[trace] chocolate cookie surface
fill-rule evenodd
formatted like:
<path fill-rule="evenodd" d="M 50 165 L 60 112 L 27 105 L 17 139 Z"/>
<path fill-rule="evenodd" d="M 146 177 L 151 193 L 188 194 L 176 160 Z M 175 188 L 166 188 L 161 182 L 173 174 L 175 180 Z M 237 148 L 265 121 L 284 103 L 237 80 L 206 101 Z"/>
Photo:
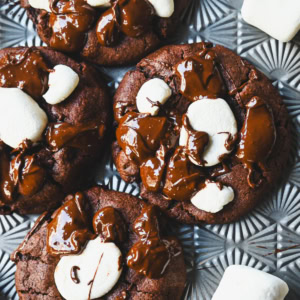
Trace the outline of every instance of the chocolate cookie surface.
<path fill-rule="evenodd" d="M 25 99 L 34 109 L 34 113 L 26 106 L 19 110 L 19 105 L 10 108 L 10 101 L 3 96 L 2 107 L 2 116 L 8 119 L 7 124 L 1 124 L 1 175 L 0 208 L 1 213 L 8 213 L 16 211 L 22 214 L 31 213 L 40 213 L 58 206 L 66 194 L 86 183 L 89 178 L 94 165 L 104 149 L 103 142 L 106 135 L 110 120 L 109 98 L 105 85 L 102 81 L 99 73 L 89 65 L 84 63 L 78 63 L 62 54 L 47 48 L 18 48 L 9 48 L 0 50 L 0 85 L 1 93 L 14 93 L 18 99 L 20 106 Z M 35 136 L 33 141 L 29 139 L 32 130 L 39 134 Z M 6 131 L 11 130 L 12 125 L 18 128 L 8 136 Z M 17 141 L 23 133 L 27 139 Z M 50 104 L 56 97 L 60 103 Z M 18 117 L 25 120 L 19 122 Z M 16 140 L 10 140 L 12 135 Z"/>
<path fill-rule="evenodd" d="M 83 252 L 70 256 L 70 243 L 62 243 L 58 235 L 63 233 L 54 229 L 61 228 L 68 229 L 66 236 L 77 235 L 78 239 L 73 239 L 73 245 L 78 244 L 85 252 L 91 241 L 85 246 L 84 238 L 93 239 L 95 235 L 92 228 L 100 235 L 104 245 L 115 243 L 120 250 L 122 257 L 118 265 L 123 269 L 117 283 L 100 299 L 180 299 L 185 284 L 186 272 L 183 257 L 180 246 L 176 239 L 166 237 L 163 227 L 164 218 L 157 207 L 147 205 L 135 197 L 124 193 L 109 191 L 99 187 L 95 187 L 83 193 L 77 193 L 75 197 L 69 196 L 63 206 L 53 214 L 47 213 L 41 216 L 23 242 L 11 257 L 16 263 L 16 286 L 20 299 L 64 299 L 57 288 L 57 274 L 60 270 L 57 264 L 67 257 L 79 257 Z M 92 278 L 94 273 L 87 275 L 88 279 L 82 277 L 83 267 L 79 262 L 74 274 L 66 273 L 66 277 L 73 277 L 75 290 L 85 280 Z M 80 206 L 83 210 L 82 212 L 87 222 L 85 230 L 82 224 L 81 213 L 77 210 L 76 214 L 71 214 L 71 228 L 61 226 L 65 220 L 62 213 L 73 212 Z M 149 247 L 147 254 L 135 256 L 134 261 L 131 255 L 136 251 L 143 251 L 143 247 Z M 105 252 L 99 267 L 104 262 Z M 84 201 L 79 204 L 80 198 L 84 197 Z M 94 259 L 94 265 L 98 265 L 98 261 Z M 88 230 L 91 236 L 85 236 Z M 60 250 L 53 253 L 55 247 Z M 142 235 L 147 232 L 147 237 Z M 51 241 L 59 241 L 52 244 Z M 111 212 L 115 213 L 113 218 Z M 113 255 L 108 253 L 108 257 Z M 68 206 L 69 210 L 64 209 Z"/>
<path fill-rule="evenodd" d="M 27 11 L 29 16 L 36 25 L 38 33 L 42 40 L 48 45 L 57 50 L 65 52 L 77 54 L 86 59 L 95 63 L 103 65 L 114 65 L 118 66 L 135 62 L 157 48 L 164 40 L 175 32 L 181 16 L 189 1 L 181 0 L 150 1 L 146 0 L 90 1 L 81 0 L 76 2 L 71 0 L 67 6 L 63 1 L 49 1 L 44 9 L 40 9 L 32 7 L 29 0 L 21 0 L 21 4 Z M 157 12 L 157 7 L 163 8 L 163 15 L 167 11 L 166 17 L 160 17 L 161 14 Z M 172 11 L 172 5 L 169 3 L 174 3 L 174 10 Z M 168 9 L 172 12 L 169 16 Z M 155 4 L 156 8 L 151 4 Z"/>
<path fill-rule="evenodd" d="M 117 124 L 117 140 L 113 146 L 114 161 L 121 176 L 126 182 L 141 181 L 141 196 L 153 204 L 157 205 L 172 218 L 185 223 L 197 223 L 203 221 L 209 223 L 228 223 L 236 220 L 253 209 L 276 184 L 287 164 L 290 146 L 290 124 L 287 111 L 279 94 L 267 77 L 246 61 L 231 51 L 218 45 L 213 48 L 211 44 L 200 43 L 188 45 L 165 46 L 142 60 L 135 69 L 126 74 L 117 91 L 114 100 L 114 113 Z M 218 144 L 221 135 L 228 137 Z M 213 132 L 219 128 L 227 128 L 226 130 Z M 159 94 L 152 91 L 159 90 Z"/>

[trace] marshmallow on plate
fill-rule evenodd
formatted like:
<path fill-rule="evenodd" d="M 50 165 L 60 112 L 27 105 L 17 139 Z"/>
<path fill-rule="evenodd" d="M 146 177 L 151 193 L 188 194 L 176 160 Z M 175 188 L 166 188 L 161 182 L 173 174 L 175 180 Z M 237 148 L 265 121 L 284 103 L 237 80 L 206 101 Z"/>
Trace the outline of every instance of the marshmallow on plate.
<path fill-rule="evenodd" d="M 111 1 L 109 0 L 87 0 L 87 2 L 90 6 L 97 7 L 110 7 L 111 5 Z"/>
<path fill-rule="evenodd" d="M 171 16 L 174 12 L 174 0 L 149 0 L 149 1 L 153 6 L 157 15 L 160 17 L 166 18 L 171 17 Z"/>
<path fill-rule="evenodd" d="M 50 0 L 29 0 L 29 5 L 34 8 L 37 9 L 41 9 L 45 10 L 49 12 L 51 12 L 51 11 L 49 3 Z"/>
<path fill-rule="evenodd" d="M 216 213 L 222 210 L 225 205 L 233 201 L 234 197 L 234 192 L 232 188 L 224 185 L 222 187 L 215 182 L 207 181 L 205 183 L 205 187 L 196 193 L 191 199 L 192 204 L 199 209 L 208 212 L 212 213 Z"/>
<path fill-rule="evenodd" d="M 161 79 L 155 78 L 144 83 L 141 87 L 137 95 L 136 100 L 137 108 L 140 113 L 148 113 L 153 116 L 157 115 L 159 110 L 159 106 L 155 105 L 155 102 L 158 102 L 163 105 L 168 99 L 171 96 L 172 92 L 168 85 Z"/>
<path fill-rule="evenodd" d="M 42 134 L 48 123 L 48 119 L 46 114 L 30 96 L 18 88 L 6 88 L 0 87 L 0 139 L 6 144 L 13 148 L 17 148 L 23 140 L 28 139 L 34 142 L 41 140 Z"/>
<path fill-rule="evenodd" d="M 242 7 L 242 16 L 245 21 L 250 24 L 260 29 L 279 41 L 286 42 L 290 41 L 296 34 L 300 29 L 300 0 L 245 0 Z"/>
<path fill-rule="evenodd" d="M 241 265 L 232 265 L 227 268 L 219 285 L 212 299 L 213 300 L 279 300 L 283 300 L 289 291 L 287 284 L 282 280 L 272 275 L 250 267 Z"/>
<path fill-rule="evenodd" d="M 96 238 L 96 239 L 89 241 L 81 254 L 63 256 L 58 263 L 54 273 L 54 277 L 56 286 L 61 295 L 67 300 L 87 300 L 90 292 L 92 293 L 90 299 L 99 298 L 108 293 L 114 286 L 117 282 L 121 274 L 122 269 L 119 263 L 121 255 L 122 255 L 118 247 L 113 243 L 105 243 L 101 242 L 100 237 Z M 76 273 L 78 281 L 77 282 L 71 278 L 72 271 Z"/>
<path fill-rule="evenodd" d="M 79 82 L 79 78 L 78 74 L 69 67 L 65 65 L 56 65 L 54 68 L 54 72 L 50 72 L 48 82 L 49 87 L 47 92 L 43 96 L 47 103 L 54 105 L 59 103 L 65 100 L 69 96 L 70 96 L 77 86 Z"/>
<path fill-rule="evenodd" d="M 187 113 L 190 125 L 194 130 L 206 132 L 209 136 L 209 142 L 204 151 L 203 158 L 206 162 L 205 167 L 213 166 L 219 163 L 222 155 L 232 152 L 225 147 L 226 140 L 231 136 L 235 136 L 237 133 L 237 124 L 234 115 L 226 101 L 220 98 L 218 99 L 204 99 L 193 102 L 189 107 Z M 186 146 L 188 138 L 188 134 L 185 128 L 182 126 L 179 142 L 180 146 Z M 197 162 L 190 158 L 191 162 L 197 165 Z"/>

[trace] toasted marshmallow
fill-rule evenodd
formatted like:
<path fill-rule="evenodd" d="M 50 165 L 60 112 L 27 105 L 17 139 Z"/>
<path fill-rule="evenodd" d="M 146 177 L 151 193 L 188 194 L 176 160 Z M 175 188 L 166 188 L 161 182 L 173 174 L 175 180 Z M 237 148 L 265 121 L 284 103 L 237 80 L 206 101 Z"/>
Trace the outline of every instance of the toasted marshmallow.
<path fill-rule="evenodd" d="M 0 87 L 0 139 L 6 144 L 13 148 L 17 148 L 23 140 L 28 139 L 35 142 L 41 139 L 43 132 L 47 125 L 48 121 L 47 115 L 31 97 L 20 89 L 18 88 L 6 88 Z"/>
<path fill-rule="evenodd" d="M 192 204 L 198 208 L 204 211 L 212 213 L 216 213 L 222 210 L 224 206 L 233 201 L 234 197 L 234 192 L 232 188 L 224 185 L 222 187 L 215 182 L 207 181 L 206 180 L 205 187 L 196 193 L 191 199 Z"/>
<path fill-rule="evenodd" d="M 149 1 L 153 6 L 157 15 L 160 17 L 166 18 L 171 17 L 174 12 L 174 0 L 149 0 Z"/>
<path fill-rule="evenodd" d="M 244 0 L 242 8 L 242 16 L 245 21 L 250 24 L 260 29 L 279 41 L 286 42 L 290 41 L 296 34 L 300 29 L 300 0 L 284 0 L 286 1 L 278 0 Z"/>
<path fill-rule="evenodd" d="M 89 5 L 95 7 L 110 7 L 111 5 L 111 1 L 109 0 L 86 0 Z"/>
<path fill-rule="evenodd" d="M 230 153 L 230 150 L 226 149 L 225 144 L 230 135 L 234 137 L 237 133 L 237 124 L 234 115 L 226 101 L 220 98 L 218 99 L 204 99 L 193 102 L 189 107 L 187 113 L 190 125 L 194 130 L 206 132 L 209 136 L 209 142 L 203 154 L 203 158 L 206 162 L 205 167 L 213 166 L 219 163 L 222 155 Z M 187 130 L 182 126 L 179 142 L 180 146 L 186 146 L 188 138 Z M 197 165 L 197 162 L 190 158 L 191 162 Z"/>
<path fill-rule="evenodd" d="M 50 72 L 48 82 L 49 86 L 48 90 L 43 96 L 47 103 L 54 105 L 59 103 L 63 101 L 70 96 L 77 86 L 79 82 L 79 78 L 78 74 L 69 67 L 65 65 L 56 65 L 54 68 L 54 72 Z"/>
<path fill-rule="evenodd" d="M 60 260 L 57 265 L 54 274 L 55 283 L 58 290 L 65 300 L 87 300 L 90 292 L 91 292 L 91 299 L 100 298 L 109 292 L 117 282 L 121 274 L 122 270 L 119 263 L 121 255 L 122 255 L 118 247 L 113 243 L 105 243 L 101 242 L 100 237 L 96 238 L 96 239 L 89 241 L 81 254 L 64 256 Z M 75 269 L 77 282 L 76 282 L 71 278 L 72 268 L 74 274 L 74 267 L 78 267 Z"/>
<path fill-rule="evenodd" d="M 41 9 L 45 10 L 49 12 L 51 12 L 49 1 L 50 0 L 29 0 L 29 5 L 34 8 L 37 9 Z"/>
<path fill-rule="evenodd" d="M 144 83 L 141 87 L 137 95 L 136 100 L 137 108 L 140 113 L 148 113 L 154 116 L 158 114 L 159 110 L 159 106 L 155 105 L 156 101 L 163 105 L 168 99 L 172 94 L 172 92 L 168 85 L 162 80 L 158 78 L 154 78 Z"/>
<path fill-rule="evenodd" d="M 212 300 L 251 300 L 283 300 L 289 291 L 287 284 L 282 280 L 272 275 L 247 266 L 237 265 L 232 265 L 226 269 L 220 284 L 215 293 Z"/>

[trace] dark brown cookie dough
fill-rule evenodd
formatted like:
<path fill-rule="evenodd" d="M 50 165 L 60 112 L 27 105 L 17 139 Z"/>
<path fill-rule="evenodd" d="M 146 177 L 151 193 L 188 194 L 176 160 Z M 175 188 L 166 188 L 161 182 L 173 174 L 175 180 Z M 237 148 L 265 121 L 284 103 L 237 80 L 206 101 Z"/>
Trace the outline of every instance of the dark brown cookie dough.
<path fill-rule="evenodd" d="M 61 256 L 53 256 L 48 253 L 46 247 L 47 226 L 52 218 L 50 213 L 45 213 L 37 221 L 31 231 L 20 246 L 11 256 L 17 267 L 15 279 L 16 279 L 16 286 L 20 299 L 32 299 L 63 299 L 56 288 L 54 280 L 54 270 Z M 138 275 L 134 270 L 128 268 L 124 259 L 123 271 L 119 280 L 112 290 L 100 299 L 109 299 L 113 300 L 118 299 L 131 299 L 139 300 L 151 299 L 155 300 L 180 299 L 184 288 L 186 277 L 186 272 L 182 253 L 172 258 L 163 276 L 157 279 L 151 279 L 142 275 Z M 98 211 L 106 207 L 112 207 L 118 211 L 125 222 L 128 230 L 126 241 L 118 245 L 124 258 L 132 246 L 138 239 L 137 235 L 133 232 L 133 225 L 135 221 L 140 214 L 145 203 L 139 199 L 128 194 L 110 191 L 104 189 L 100 187 L 95 187 L 83 193 L 91 210 L 84 213 L 91 219 L 93 215 Z M 178 241 L 177 243 L 178 250 L 180 248 Z M 126 295 L 126 297 L 122 298 L 121 295 Z"/>
<path fill-rule="evenodd" d="M 175 10 L 173 14 L 170 18 L 162 18 L 155 15 L 152 20 L 150 29 L 136 37 L 129 36 L 122 33 L 118 34 L 118 41 L 114 44 L 110 46 L 105 46 L 100 44 L 97 37 L 96 30 L 97 21 L 105 9 L 94 8 L 94 22 L 92 22 L 91 27 L 86 30 L 87 34 L 79 37 L 80 42 L 82 43 L 81 50 L 76 50 L 72 52 L 90 61 L 98 64 L 112 66 L 118 66 L 126 64 L 134 63 L 157 48 L 164 40 L 175 32 L 178 26 L 180 18 L 185 8 L 190 0 L 175 0 Z M 49 46 L 52 34 L 52 30 L 49 26 L 49 15 L 46 11 L 33 8 L 29 5 L 28 0 L 21 0 L 21 5 L 26 9 L 31 20 L 36 24 L 38 33 L 41 39 Z"/>
<path fill-rule="evenodd" d="M 259 185 L 254 188 L 249 185 L 247 180 L 248 170 L 236 157 L 236 152 L 241 136 L 239 135 L 233 151 L 224 161 L 230 170 L 224 174 L 219 173 L 223 168 L 222 164 L 206 168 L 197 167 L 205 170 L 213 180 L 233 188 L 235 195 L 234 200 L 217 213 L 209 213 L 197 208 L 189 201 L 177 201 L 166 197 L 162 192 L 162 185 L 158 192 L 149 191 L 141 182 L 141 196 L 153 204 L 157 205 L 166 212 L 168 216 L 184 223 L 198 223 L 202 221 L 209 223 L 228 223 L 238 219 L 249 212 L 266 197 L 267 192 L 275 187 L 287 166 L 287 162 L 290 148 L 290 124 L 287 111 L 279 94 L 267 77 L 259 71 L 252 65 L 231 51 L 218 45 L 212 48 L 215 55 L 216 65 L 223 79 L 225 91 L 221 97 L 227 101 L 235 116 L 240 134 L 246 114 L 246 104 L 254 97 L 260 97 L 272 111 L 276 133 L 276 141 L 263 169 L 255 168 L 252 176 L 254 181 L 262 180 Z M 115 95 L 114 102 L 114 115 L 118 125 L 122 116 L 131 111 L 137 112 L 136 101 L 137 94 L 142 84 L 152 78 L 162 78 L 172 90 L 172 95 L 157 116 L 161 116 L 164 111 L 174 111 L 180 115 L 184 114 L 191 101 L 179 93 L 180 87 L 180 80 L 173 67 L 184 59 L 198 54 L 205 48 L 211 49 L 212 45 L 201 43 L 186 45 L 166 46 L 146 57 L 138 63 L 136 69 L 128 72 L 123 79 Z M 122 178 L 127 182 L 140 181 L 140 172 L 139 165 L 127 156 L 116 141 L 113 146 L 113 155 L 116 166 Z"/>
<path fill-rule="evenodd" d="M 107 134 L 107 130 L 111 120 L 108 93 L 99 73 L 92 67 L 85 63 L 78 63 L 64 55 L 49 48 L 8 48 L 0 50 L 0 61 L 9 55 L 13 56 L 17 53 L 38 53 L 46 64 L 49 69 L 59 64 L 70 66 L 79 76 L 79 84 L 71 95 L 61 103 L 54 105 L 48 104 L 40 95 L 33 98 L 46 113 L 48 117 L 48 125 L 43 135 L 43 140 L 29 147 L 27 151 L 32 155 L 37 166 L 44 171 L 42 182 L 33 193 L 22 193 L 15 189 L 10 200 L 0 197 L 0 213 L 10 213 L 14 211 L 24 214 L 31 213 L 40 213 L 58 206 L 66 194 L 86 184 L 90 178 L 97 160 L 101 157 L 105 145 L 104 140 Z M 73 135 L 70 141 L 56 147 L 57 149 L 50 147 L 46 137 L 50 124 L 62 124 L 73 127 L 70 130 L 76 130 L 89 122 L 96 123 L 94 130 L 84 130 L 80 133 Z M 2 176 L 1 181 L 2 186 L 7 172 L 3 171 L 3 161 L 9 164 L 18 153 L 1 141 Z M 4 80 L 0 86 L 8 87 Z M 87 147 L 89 142 L 93 147 Z M 3 160 L 4 155 L 8 156 Z M 26 91 L 26 84 L 24 90 Z"/>

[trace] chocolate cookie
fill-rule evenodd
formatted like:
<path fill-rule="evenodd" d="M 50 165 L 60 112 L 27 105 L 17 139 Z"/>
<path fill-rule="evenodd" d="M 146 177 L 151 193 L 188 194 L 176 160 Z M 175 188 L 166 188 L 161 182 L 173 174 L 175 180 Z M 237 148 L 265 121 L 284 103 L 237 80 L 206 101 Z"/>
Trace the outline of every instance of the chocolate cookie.
<path fill-rule="evenodd" d="M 31 213 L 39 213 L 58 206 L 66 194 L 86 183 L 90 176 L 96 161 L 104 149 L 104 141 L 110 120 L 109 96 L 97 70 L 85 63 L 78 63 L 62 54 L 47 48 L 19 48 L 9 48 L 0 50 L 0 96 L 1 100 L 0 109 L 0 158 L 1 162 L 0 191 L 0 213 L 9 213 L 16 211 L 22 214 Z"/>
<path fill-rule="evenodd" d="M 70 1 L 66 2 L 62 0 L 44 0 L 40 1 L 32 0 L 21 0 L 21 4 L 27 11 L 29 16 L 36 25 L 38 33 L 42 40 L 48 45 L 57 50 L 69 53 L 80 54 L 81 57 L 98 64 L 111 66 L 114 65 L 118 66 L 135 62 L 157 48 L 164 40 L 175 32 L 181 15 L 190 0 L 165 0 L 161 1 L 153 0 L 90 0 Z"/>
<path fill-rule="evenodd" d="M 184 288 L 186 277 L 186 271 L 181 247 L 176 239 L 166 236 L 164 229 L 165 218 L 158 208 L 147 204 L 135 197 L 124 193 L 109 191 L 98 186 L 82 193 L 77 193 L 73 196 L 68 196 L 63 206 L 53 213 L 44 213 L 37 221 L 22 243 L 11 257 L 16 264 L 16 286 L 20 299 L 73 299 L 131 299 L 140 300 L 151 299 L 155 300 L 180 299 Z"/>
<path fill-rule="evenodd" d="M 141 181 L 141 196 L 151 203 L 159 206 L 170 217 L 185 223 L 197 223 L 203 221 L 209 223 L 227 223 L 238 219 L 253 209 L 276 184 L 286 168 L 290 146 L 290 124 L 287 111 L 279 94 L 267 77 L 246 61 L 231 51 L 219 45 L 214 47 L 207 42 L 188 45 L 167 46 L 160 49 L 139 62 L 135 70 L 129 71 L 123 79 L 115 95 L 114 102 L 114 115 L 117 123 L 116 140 L 113 146 L 113 155 L 116 166 L 122 178 L 128 182 Z"/>

